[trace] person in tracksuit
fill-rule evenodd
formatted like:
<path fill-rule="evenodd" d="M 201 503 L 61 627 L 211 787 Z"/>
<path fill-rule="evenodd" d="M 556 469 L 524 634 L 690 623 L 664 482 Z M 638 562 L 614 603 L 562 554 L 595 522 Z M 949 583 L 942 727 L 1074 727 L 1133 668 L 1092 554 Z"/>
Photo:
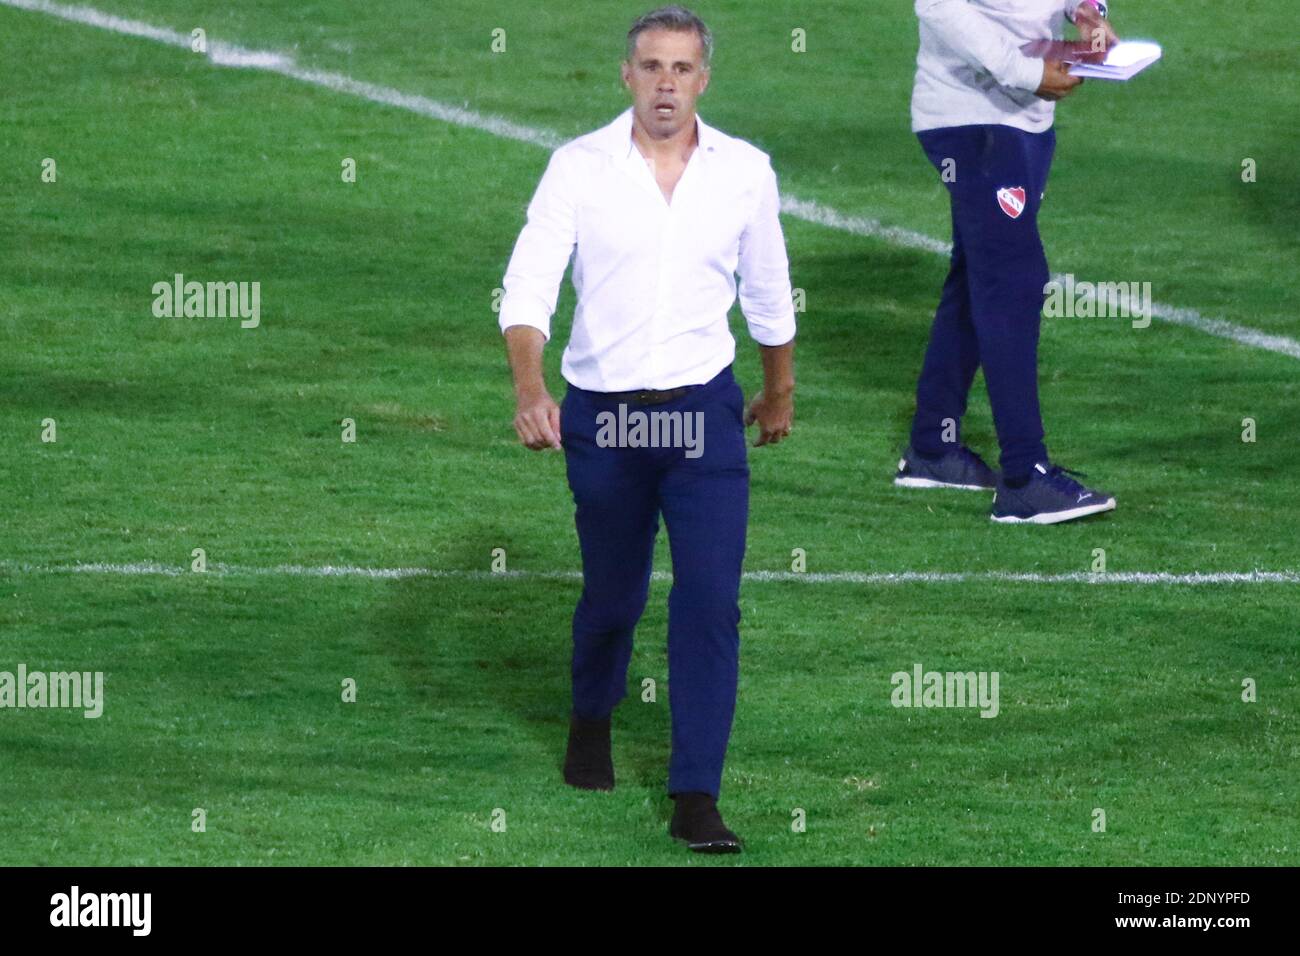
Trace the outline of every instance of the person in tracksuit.
<path fill-rule="evenodd" d="M 1048 458 L 1038 400 L 1037 349 L 1045 288 L 1050 276 L 1037 222 L 1055 146 L 1054 107 L 1081 83 L 1061 61 L 1027 56 L 1020 48 L 1028 42 L 1061 37 L 1067 18 L 1078 27 L 1081 38 L 1110 45 L 1116 40 L 1103 4 L 1094 0 L 915 0 L 920 42 L 911 108 L 913 130 L 950 194 L 953 244 L 950 264 L 918 382 L 910 442 L 899 463 L 895 484 L 902 487 L 994 489 L 992 519 L 999 522 L 1049 524 L 1115 509 L 1115 497 L 1084 486 Z M 960 426 L 976 369 L 983 369 L 1000 449 L 1000 475 L 961 442 Z"/>

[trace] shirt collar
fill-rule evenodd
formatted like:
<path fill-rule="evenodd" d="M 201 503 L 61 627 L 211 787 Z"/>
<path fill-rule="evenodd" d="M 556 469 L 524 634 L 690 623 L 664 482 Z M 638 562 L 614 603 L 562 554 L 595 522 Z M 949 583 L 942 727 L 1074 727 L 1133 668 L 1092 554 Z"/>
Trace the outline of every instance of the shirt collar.
<path fill-rule="evenodd" d="M 617 159 L 625 159 L 639 154 L 632 139 L 633 111 L 631 106 L 605 128 L 604 147 L 609 154 Z M 719 131 L 707 124 L 697 113 L 696 117 L 698 142 L 696 152 L 706 155 L 717 152 L 721 145 L 722 136 Z"/>

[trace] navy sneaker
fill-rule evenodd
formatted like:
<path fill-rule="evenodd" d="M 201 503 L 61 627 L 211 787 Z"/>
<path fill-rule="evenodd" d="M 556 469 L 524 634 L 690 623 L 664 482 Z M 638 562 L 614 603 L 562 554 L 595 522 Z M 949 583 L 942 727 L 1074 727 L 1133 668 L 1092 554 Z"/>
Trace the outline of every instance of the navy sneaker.
<path fill-rule="evenodd" d="M 994 498 L 991 517 L 994 522 L 1016 523 L 1052 524 L 1071 520 L 1117 508 L 1115 496 L 1082 485 L 1069 475 L 1086 476 L 1048 463 L 1035 463 L 1027 484 L 1019 488 L 1011 488 L 999 479 Z"/>
<path fill-rule="evenodd" d="M 980 457 L 964 445 L 937 459 L 929 460 L 920 457 L 909 444 L 899 462 L 898 469 L 894 482 L 894 486 L 916 488 L 951 488 L 967 490 L 994 490 L 997 486 L 998 476 Z"/>

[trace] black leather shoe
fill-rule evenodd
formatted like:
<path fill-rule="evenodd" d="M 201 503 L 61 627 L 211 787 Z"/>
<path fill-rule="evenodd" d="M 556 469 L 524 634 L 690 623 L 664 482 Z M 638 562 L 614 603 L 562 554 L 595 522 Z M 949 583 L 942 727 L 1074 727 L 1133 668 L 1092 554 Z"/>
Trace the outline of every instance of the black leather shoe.
<path fill-rule="evenodd" d="M 742 851 L 742 843 L 739 837 L 726 827 L 717 808 L 715 799 L 708 793 L 681 793 L 672 795 L 675 802 L 675 808 L 670 827 L 670 837 L 687 843 L 690 850 L 701 853 L 738 853 Z"/>
<path fill-rule="evenodd" d="M 564 779 L 567 784 L 581 789 L 607 791 L 614 789 L 615 781 L 611 750 L 610 729 L 611 723 L 608 717 L 601 720 L 588 720 L 572 714 L 564 770 Z"/>

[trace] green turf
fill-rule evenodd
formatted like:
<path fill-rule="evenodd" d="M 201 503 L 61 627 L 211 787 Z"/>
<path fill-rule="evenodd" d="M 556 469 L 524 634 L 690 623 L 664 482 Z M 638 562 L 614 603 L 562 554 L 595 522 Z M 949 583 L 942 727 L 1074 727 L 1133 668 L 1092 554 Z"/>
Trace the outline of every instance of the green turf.
<path fill-rule="evenodd" d="M 184 568 L 197 546 L 215 563 L 247 567 L 348 563 L 484 571 L 497 547 L 514 570 L 573 570 L 578 558 L 561 458 L 518 448 L 492 299 L 546 152 L 259 72 L 218 69 L 192 53 L 0 6 L 0 263 L 0 668 L 105 670 L 106 716 L 0 710 L 0 863 L 680 863 L 684 856 L 664 837 L 667 716 L 662 583 L 652 593 L 630 680 L 657 679 L 659 704 L 631 696 L 617 716 L 618 792 L 579 796 L 557 785 L 566 710 L 567 627 L 577 583 L 534 579 L 370 581 L 240 575 L 132 578 L 20 571 L 22 565 L 150 561 Z M 723 804 L 756 863 L 1296 863 L 1297 586 L 1164 587 L 965 584 L 873 586 L 746 584 L 741 697 Z M 1300 568 L 1295 483 L 1298 362 L 1172 326 L 1058 319 L 1043 327 L 1043 405 L 1053 452 L 1120 496 L 1114 516 L 1050 530 L 992 527 L 983 496 L 896 492 L 888 483 L 944 264 L 942 258 L 787 220 L 794 283 L 809 293 L 798 349 L 798 427 L 792 443 L 754 452 L 749 570 L 784 570 L 801 547 L 812 571 L 1087 571 L 1100 547 L 1111 571 L 1229 571 Z M 1283 3 L 1256 3 L 1213 25 L 1164 0 L 1116 12 L 1118 25 L 1164 41 L 1169 59 L 1127 88 L 1092 84 L 1063 108 L 1046 235 L 1054 266 L 1085 278 L 1151 280 L 1157 298 L 1279 334 L 1297 336 L 1293 91 L 1275 81 L 1280 54 L 1256 49 Z M 944 238 L 946 204 L 906 126 L 915 26 L 905 3 L 862 17 L 859 4 L 792 5 L 702 5 L 720 38 L 707 119 L 770 150 L 787 192 Z M 318 4 L 105 2 L 101 8 L 256 48 L 295 50 L 301 61 L 573 135 L 607 120 L 623 103 L 613 72 L 632 4 L 563 9 L 524 4 Z M 996 670 L 1002 675 L 1002 714 L 892 709 L 888 675 L 920 661 L 927 669 Z M 153 318 L 151 285 L 174 275 L 262 283 L 262 324 Z M 967 435 L 985 451 L 994 445 L 985 401 L 976 395 Z M 752 391 L 758 366 L 738 320 L 740 379 Z M 1201 78 L 1205 31 L 1214 26 L 1213 83 Z M 809 54 L 787 52 L 794 26 L 809 30 Z M 1259 183 L 1239 182 L 1241 157 L 1259 159 Z M 192 808 L 208 809 L 208 833 L 189 833 Z M 338 701 L 343 677 L 359 681 L 357 704 Z M 508 53 L 487 52 L 496 26 L 508 30 Z M 344 156 L 358 159 L 359 182 L 339 181 Z M 1259 682 L 1259 703 L 1240 702 L 1244 677 Z M 58 160 L 58 183 L 39 181 L 44 157 Z M 1107 810 L 1107 833 L 1089 832 L 1093 807 Z M 793 808 L 808 811 L 808 833 L 790 832 Z M 58 443 L 40 443 L 44 418 L 58 421 Z M 1242 418 L 1257 420 L 1258 442 L 1241 442 Z M 339 421 L 351 417 L 359 442 L 342 444 Z M 488 827 L 495 807 L 506 811 L 506 833 Z"/>
<path fill-rule="evenodd" d="M 620 783 L 614 794 L 579 794 L 557 784 L 563 747 L 564 629 L 577 586 L 515 580 L 479 585 L 427 578 L 387 584 L 241 578 L 132 581 L 71 576 L 5 579 L 7 651 L 53 669 L 77 667 L 89 654 L 106 673 L 106 711 L 97 721 L 64 711 L 6 713 L 5 753 L 23 771 L 0 779 L 6 821 L 5 862 L 150 863 L 674 863 L 684 858 L 663 834 L 669 803 L 661 794 L 668 735 L 663 646 L 665 586 L 656 584 L 630 674 L 637 689 L 647 676 L 659 685 L 654 704 L 633 694 L 618 713 L 615 751 Z M 1240 590 L 1167 594 L 1121 587 L 1044 589 L 933 585 L 874 589 L 786 584 L 751 588 L 744 598 L 743 680 L 724 792 L 755 863 L 1006 864 L 1294 863 L 1295 812 L 1285 767 L 1295 760 L 1297 690 L 1290 601 L 1276 589 L 1255 596 L 1251 631 L 1240 630 Z M 998 670 L 1002 711 L 992 720 L 973 712 L 892 708 L 888 675 L 915 662 L 929 669 Z M 958 602 L 977 625 L 944 636 Z M 1257 679 L 1261 703 L 1240 702 L 1241 677 Z M 357 703 L 339 701 L 344 677 L 357 680 Z M 190 833 L 190 813 L 206 809 L 208 832 Z M 1106 810 L 1106 833 L 1090 832 L 1094 808 Z M 807 813 L 806 833 L 790 829 L 797 808 Z M 504 833 L 488 827 L 497 808 L 505 812 Z"/>

